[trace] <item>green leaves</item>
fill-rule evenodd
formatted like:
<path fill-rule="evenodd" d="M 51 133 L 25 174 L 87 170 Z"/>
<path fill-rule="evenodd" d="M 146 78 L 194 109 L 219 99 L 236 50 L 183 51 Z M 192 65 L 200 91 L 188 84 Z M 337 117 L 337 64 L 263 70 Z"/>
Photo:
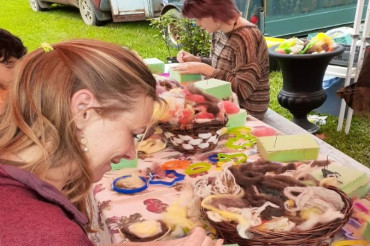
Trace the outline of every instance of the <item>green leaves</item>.
<path fill-rule="evenodd" d="M 182 17 L 178 12 L 174 11 L 170 11 L 165 14 L 157 18 L 150 19 L 150 25 L 158 29 L 166 43 L 168 50 L 170 46 L 174 46 L 180 49 L 180 48 L 191 53 L 195 55 L 205 56 L 209 56 L 210 49 L 211 43 L 211 35 L 206 32 L 206 31 L 195 25 L 193 21 Z"/>
<path fill-rule="evenodd" d="M 177 25 L 178 38 L 178 42 L 184 50 L 189 52 L 195 55 L 204 56 L 209 56 L 210 49 L 211 43 L 211 36 L 204 30 L 194 24 L 191 20 L 184 18 L 178 20 Z"/>

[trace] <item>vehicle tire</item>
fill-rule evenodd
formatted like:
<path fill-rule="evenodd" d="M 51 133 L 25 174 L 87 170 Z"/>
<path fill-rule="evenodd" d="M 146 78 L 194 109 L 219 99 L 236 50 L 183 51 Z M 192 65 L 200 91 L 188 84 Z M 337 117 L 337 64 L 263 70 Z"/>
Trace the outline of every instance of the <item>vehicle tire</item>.
<path fill-rule="evenodd" d="M 36 12 L 43 11 L 50 8 L 51 4 L 52 3 L 41 2 L 43 1 L 37 0 L 29 0 L 29 3 L 32 10 Z"/>
<path fill-rule="evenodd" d="M 96 11 L 91 1 L 92 0 L 80 0 L 79 3 L 79 10 L 82 18 L 86 25 L 91 25 L 98 26 L 102 24 L 102 21 L 98 20 L 97 18 Z"/>
<path fill-rule="evenodd" d="M 175 33 L 172 31 L 173 29 L 171 25 L 168 25 L 165 31 L 165 37 L 166 41 L 170 46 L 178 49 L 180 46 L 177 42 L 177 35 L 180 35 L 177 33 Z M 178 18 L 178 19 L 182 18 L 182 16 L 180 12 L 176 9 L 171 9 L 166 12 L 163 14 L 168 14 L 173 15 L 174 18 Z"/>

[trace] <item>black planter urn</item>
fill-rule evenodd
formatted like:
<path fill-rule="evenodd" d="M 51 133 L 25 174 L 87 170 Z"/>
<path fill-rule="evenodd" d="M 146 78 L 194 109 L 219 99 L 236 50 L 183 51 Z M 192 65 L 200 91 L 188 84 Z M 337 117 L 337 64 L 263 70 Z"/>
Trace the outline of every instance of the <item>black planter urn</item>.
<path fill-rule="evenodd" d="M 295 55 L 287 54 L 282 54 L 274 51 L 278 45 L 276 45 L 269 48 L 269 56 L 276 59 L 282 71 L 283 81 L 283 86 L 278 95 L 278 101 L 281 106 L 289 110 L 293 117 L 292 121 L 309 132 L 312 133 L 316 133 L 320 130 L 318 126 L 308 121 L 307 114 L 314 109 L 320 107 L 326 100 L 327 96 L 322 87 L 323 78 L 328 65 L 331 59 L 340 54 L 344 51 L 344 47 L 340 45 L 333 51 L 324 53 L 312 54 L 299 54 Z"/>

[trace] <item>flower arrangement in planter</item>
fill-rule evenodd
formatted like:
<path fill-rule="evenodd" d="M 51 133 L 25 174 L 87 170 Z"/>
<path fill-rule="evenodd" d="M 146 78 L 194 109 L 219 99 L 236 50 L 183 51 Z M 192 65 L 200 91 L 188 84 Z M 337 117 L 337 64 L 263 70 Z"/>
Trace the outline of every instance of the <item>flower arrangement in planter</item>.
<path fill-rule="evenodd" d="M 289 39 L 280 44 L 269 48 L 269 56 L 277 60 L 282 70 L 283 78 L 283 86 L 278 95 L 278 101 L 281 106 L 287 109 L 292 113 L 293 117 L 292 121 L 304 129 L 313 134 L 318 132 L 320 128 L 316 125 L 307 120 L 307 114 L 312 110 L 321 106 L 325 101 L 327 97 L 322 87 L 323 76 L 330 61 L 336 56 L 344 52 L 344 46 L 334 43 L 328 36 L 323 33 L 319 33 L 308 42 L 304 42 L 296 38 Z"/>
<path fill-rule="evenodd" d="M 195 25 L 193 21 L 182 17 L 178 11 L 170 10 L 164 14 L 159 17 L 150 19 L 150 25 L 158 29 L 165 43 L 169 57 L 168 63 L 177 62 L 176 57 L 171 57 L 171 47 L 177 48 L 177 50 L 182 49 L 195 55 L 204 56 L 208 56 L 210 51 L 211 41 L 211 35 L 201 28 Z"/>
<path fill-rule="evenodd" d="M 314 54 L 321 53 L 330 52 L 336 49 L 337 45 L 332 38 L 328 36 L 324 33 L 319 33 L 310 40 L 305 40 L 299 39 L 295 37 L 288 39 L 281 43 L 275 50 L 277 52 L 283 54 Z"/>

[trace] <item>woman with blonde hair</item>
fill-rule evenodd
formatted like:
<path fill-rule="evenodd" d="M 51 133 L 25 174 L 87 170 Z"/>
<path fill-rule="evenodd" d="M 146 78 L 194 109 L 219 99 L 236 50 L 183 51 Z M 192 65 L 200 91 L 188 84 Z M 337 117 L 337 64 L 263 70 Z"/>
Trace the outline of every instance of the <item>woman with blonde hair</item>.
<path fill-rule="evenodd" d="M 52 45 L 46 45 L 30 53 L 19 63 L 14 83 L 10 89 L 9 99 L 6 103 L 4 112 L 0 117 L 0 192 L 1 196 L 0 211 L 0 245 L 92 245 L 86 234 L 91 228 L 89 217 L 91 210 L 89 198 L 89 191 L 92 183 L 101 179 L 104 173 L 110 170 L 110 163 L 118 163 L 121 158 L 131 159 L 135 157 L 134 138 L 139 134 L 143 133 L 151 120 L 154 102 L 158 100 L 156 93 L 156 81 L 144 63 L 128 50 L 114 44 L 91 40 L 73 40 Z M 202 229 L 197 229 L 189 236 L 178 240 L 149 243 L 151 245 L 215 245 Z"/>

